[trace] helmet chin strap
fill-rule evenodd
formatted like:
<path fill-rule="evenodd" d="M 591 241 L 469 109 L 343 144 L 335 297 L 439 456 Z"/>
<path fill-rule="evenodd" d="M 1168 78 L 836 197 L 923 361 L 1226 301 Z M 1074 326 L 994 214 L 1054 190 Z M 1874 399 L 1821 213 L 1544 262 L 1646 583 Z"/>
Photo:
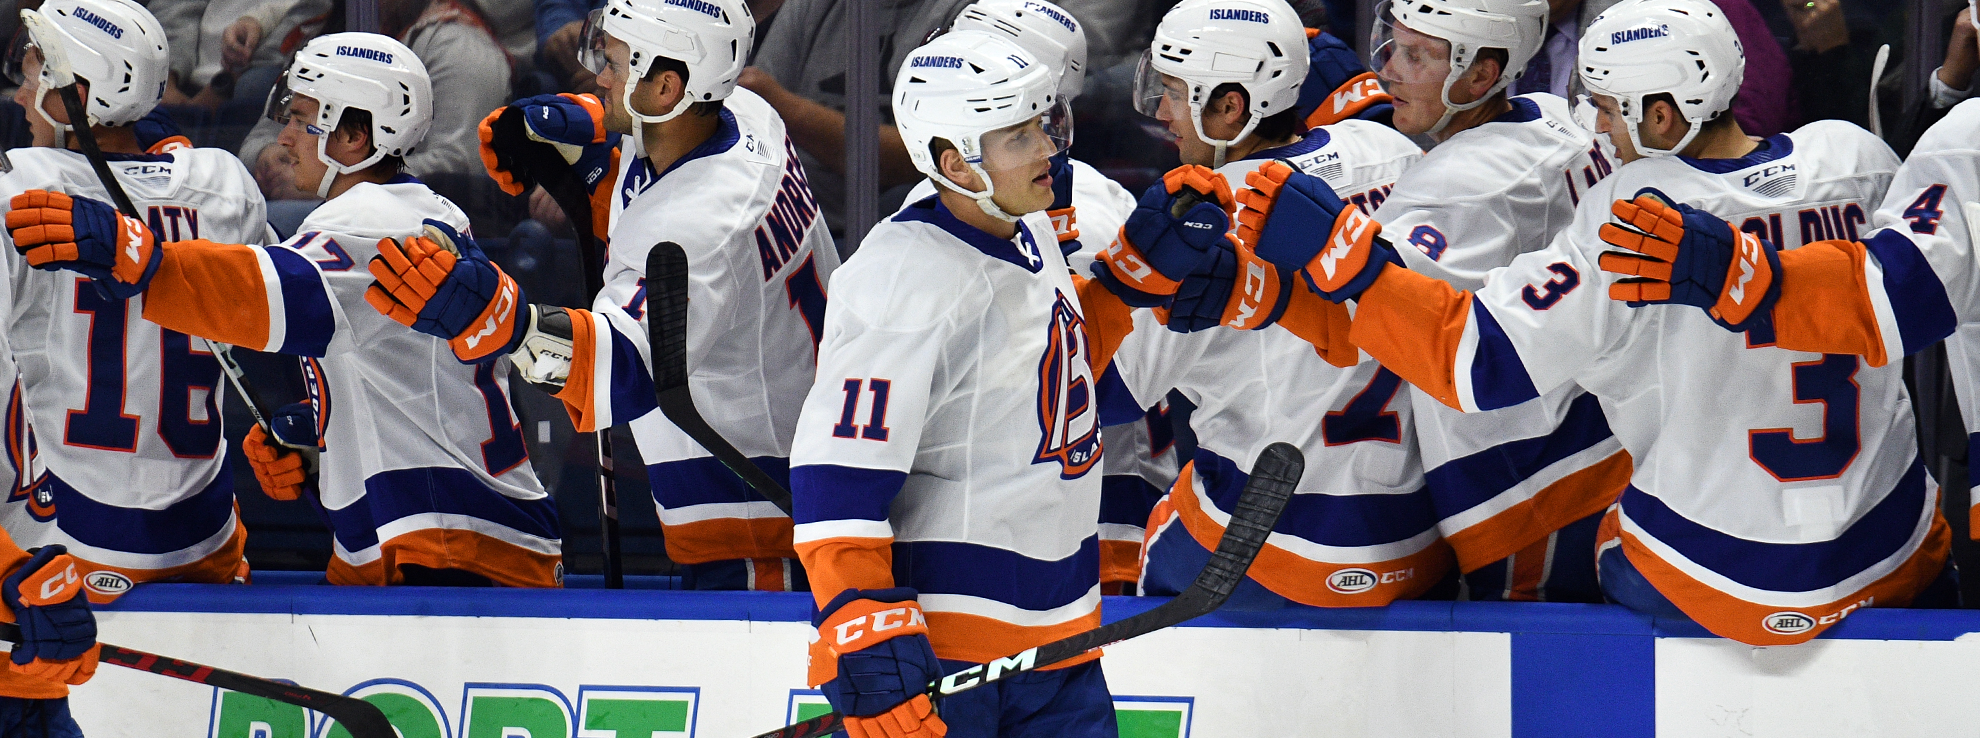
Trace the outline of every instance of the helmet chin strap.
<path fill-rule="evenodd" d="M 971 169 L 985 183 L 986 189 L 980 192 L 971 191 L 954 182 L 945 176 L 937 176 L 930 178 L 938 184 L 958 193 L 971 198 L 984 213 L 1002 222 L 1017 223 L 1021 216 L 1010 214 L 993 200 L 994 187 L 985 171 L 975 164 L 970 164 Z"/>
<path fill-rule="evenodd" d="M 622 94 L 623 104 L 631 117 L 641 124 L 660 124 L 676 118 L 687 110 L 695 102 L 685 89 L 681 98 L 671 110 L 661 115 L 650 115 L 642 113 L 634 106 L 632 98 L 639 81 L 629 79 Z"/>
<path fill-rule="evenodd" d="M 1445 107 L 1445 111 L 1434 126 L 1426 131 L 1426 135 L 1436 136 L 1442 133 L 1457 113 L 1477 108 L 1492 98 L 1494 94 L 1508 86 L 1508 82 L 1502 76 L 1499 83 L 1472 102 L 1460 105 L 1452 102 L 1450 96 L 1451 88 L 1471 67 L 1468 63 L 1463 68 L 1454 67 L 1447 76 L 1441 91 L 1441 101 Z"/>
<path fill-rule="evenodd" d="M 338 120 L 329 122 L 325 126 L 325 133 L 318 137 L 317 157 L 328 167 L 316 190 L 317 197 L 327 199 L 336 179 L 340 175 L 364 170 L 382 160 L 386 155 L 385 149 L 374 145 L 374 152 L 363 161 L 350 165 L 341 164 L 327 154 L 327 144 L 329 136 L 335 131 L 341 119 L 342 111 L 338 110 L 336 116 Z"/>
<path fill-rule="evenodd" d="M 68 135 L 72 132 L 73 128 L 69 125 L 58 122 L 45 110 L 44 99 L 50 88 L 50 83 L 44 78 L 37 87 L 34 104 L 34 108 L 37 114 L 53 128 L 56 136 L 55 147 L 60 148 L 66 148 Z"/>
<path fill-rule="evenodd" d="M 1647 157 L 1664 157 L 1676 155 L 1689 145 L 1703 128 L 1705 121 L 1686 120 L 1690 125 L 1689 129 L 1674 146 L 1668 149 L 1660 149 L 1648 147 L 1642 141 L 1639 131 L 1640 116 L 1636 118 L 1624 118 L 1631 142 L 1639 155 Z"/>
<path fill-rule="evenodd" d="M 1203 127 L 1202 110 L 1200 106 L 1192 106 L 1192 124 L 1199 139 L 1214 146 L 1212 170 L 1219 169 L 1227 163 L 1228 148 L 1252 133 L 1260 122 L 1259 116 L 1251 115 L 1236 136 L 1230 139 L 1213 139 L 1206 134 Z"/>

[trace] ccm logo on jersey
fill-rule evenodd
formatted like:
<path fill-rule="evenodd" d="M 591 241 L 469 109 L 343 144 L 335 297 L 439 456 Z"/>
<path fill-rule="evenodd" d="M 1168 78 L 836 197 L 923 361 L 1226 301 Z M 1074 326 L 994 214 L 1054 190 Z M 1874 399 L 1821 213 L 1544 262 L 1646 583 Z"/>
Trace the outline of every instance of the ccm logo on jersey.
<path fill-rule="evenodd" d="M 121 39 L 124 34 L 124 30 L 115 24 L 83 8 L 79 7 L 74 10 L 75 17 L 103 31 L 115 39 Z"/>
<path fill-rule="evenodd" d="M 1796 167 L 1793 163 L 1768 166 L 1745 176 L 1742 183 L 1744 187 L 1750 187 L 1761 180 L 1781 174 L 1796 172 Z"/>
<path fill-rule="evenodd" d="M 1209 20 L 1236 20 L 1266 24 L 1270 23 L 1269 15 L 1261 11 L 1242 9 L 1218 8 L 1212 8 L 1209 15 Z"/>
<path fill-rule="evenodd" d="M 1356 594 L 1368 591 L 1381 584 L 1391 584 L 1409 580 L 1415 575 L 1413 568 L 1380 573 L 1361 568 L 1350 568 L 1336 571 L 1328 577 L 1326 582 L 1329 589 L 1342 594 Z"/>
<path fill-rule="evenodd" d="M 1670 35 L 1668 25 L 1658 25 L 1660 26 L 1631 29 L 1611 33 L 1611 44 L 1618 44 L 1645 39 L 1666 37 Z"/>
<path fill-rule="evenodd" d="M 1770 632 L 1782 635 L 1793 635 L 1803 633 L 1818 626 L 1828 626 L 1838 622 L 1856 609 L 1871 606 L 1874 601 L 1874 596 L 1855 603 L 1851 604 L 1833 613 L 1817 617 L 1799 612 L 1789 611 L 1778 612 L 1765 616 L 1762 621 L 1762 627 Z"/>

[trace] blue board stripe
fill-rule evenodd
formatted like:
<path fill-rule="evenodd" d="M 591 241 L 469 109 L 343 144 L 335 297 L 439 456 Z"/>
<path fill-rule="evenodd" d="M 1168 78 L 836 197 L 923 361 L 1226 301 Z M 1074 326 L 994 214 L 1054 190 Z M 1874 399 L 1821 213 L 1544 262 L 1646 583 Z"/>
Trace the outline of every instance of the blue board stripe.
<path fill-rule="evenodd" d="M 1562 738 L 1582 736 L 1609 738 L 1655 738 L 1655 639 L 1636 635 L 1513 632 L 1511 639 L 1512 738 Z"/>

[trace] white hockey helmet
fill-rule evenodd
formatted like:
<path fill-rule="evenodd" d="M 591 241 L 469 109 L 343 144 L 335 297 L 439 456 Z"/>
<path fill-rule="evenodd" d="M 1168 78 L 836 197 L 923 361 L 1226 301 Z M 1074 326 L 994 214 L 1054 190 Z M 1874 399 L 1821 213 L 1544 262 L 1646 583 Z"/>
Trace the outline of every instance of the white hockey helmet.
<path fill-rule="evenodd" d="M 408 47 L 393 38 L 375 33 L 347 32 L 319 36 L 301 48 L 272 91 L 265 111 L 268 117 L 285 125 L 289 119 L 289 105 L 294 95 L 308 96 L 320 104 L 313 124 L 319 137 L 317 157 L 331 169 L 318 186 L 318 196 L 326 196 L 336 175 L 363 170 L 390 156 L 406 156 L 421 142 L 430 128 L 433 112 L 433 94 L 426 66 Z M 375 149 L 364 161 L 349 165 L 339 163 L 326 154 L 329 133 L 337 128 L 347 110 L 363 110 L 371 115 L 370 136 Z"/>
<path fill-rule="evenodd" d="M 978 0 L 963 9 L 954 21 L 952 30 L 980 30 L 1007 36 L 1052 68 L 1059 70 L 1058 94 L 1067 105 L 1082 92 L 1087 62 L 1087 43 L 1084 28 L 1070 12 L 1046 0 Z"/>
<path fill-rule="evenodd" d="M 1727 112 L 1743 80 L 1745 56 L 1736 32 L 1719 8 L 1706 0 L 1627 0 L 1601 13 L 1582 36 L 1578 63 L 1583 81 L 1590 92 L 1614 98 L 1626 123 L 1630 143 L 1645 156 L 1667 156 L 1684 149 L 1702 129 L 1705 123 Z M 1647 96 L 1670 94 L 1690 128 L 1671 149 L 1647 148 L 1640 137 L 1639 126 L 1645 111 Z"/>
<path fill-rule="evenodd" d="M 1071 144 L 1071 119 L 1057 93 L 1058 75 L 1006 36 L 973 30 L 958 30 L 938 37 L 908 54 L 896 78 L 892 106 L 897 128 L 916 168 L 940 185 L 973 198 L 984 212 L 1009 223 L 1020 215 L 1007 213 L 991 199 L 995 191 L 988 173 L 1034 164 L 1062 151 Z M 943 175 L 929 144 L 937 138 L 950 142 L 986 186 L 983 192 L 973 192 Z M 1041 122 L 1038 127 L 1021 127 L 1034 119 Z"/>
<path fill-rule="evenodd" d="M 68 74 L 89 82 L 89 95 L 84 101 L 89 125 L 123 126 L 148 115 L 161 99 L 169 71 L 169 44 L 161 25 L 149 11 L 131 0 L 49 0 L 38 8 L 19 11 L 32 48 L 40 51 L 42 63 L 35 109 L 60 132 L 71 128 L 49 119 L 40 99 L 53 89 L 67 84 Z"/>
<path fill-rule="evenodd" d="M 1135 91 L 1136 109 L 1145 115 L 1156 117 L 1165 90 L 1162 74 L 1179 79 L 1187 85 L 1187 110 L 1198 137 L 1215 147 L 1214 166 L 1223 166 L 1227 147 L 1249 135 L 1265 117 L 1295 109 L 1301 85 L 1307 76 L 1309 60 L 1305 30 L 1294 10 L 1283 0 L 1182 0 L 1163 17 L 1137 71 Z M 1203 129 L 1202 111 L 1216 87 L 1228 83 L 1242 85 L 1249 100 L 1247 121 L 1237 135 L 1227 140 L 1212 139 Z"/>
<path fill-rule="evenodd" d="M 1395 27 L 1400 26 L 1416 33 L 1446 41 L 1450 44 L 1449 63 L 1440 96 L 1446 112 L 1427 133 L 1440 133 L 1455 113 L 1482 105 L 1521 76 L 1546 39 L 1549 9 L 1548 0 L 1383 0 L 1378 4 L 1370 41 L 1370 69 L 1380 78 L 1410 82 L 1423 81 L 1414 77 L 1417 65 L 1396 58 Z M 1504 49 L 1508 57 L 1495 85 L 1477 99 L 1461 105 L 1452 102 L 1449 90 L 1471 67 L 1483 49 Z"/>
<path fill-rule="evenodd" d="M 608 36 L 624 42 L 630 47 L 628 74 L 622 88 L 623 103 L 629 115 L 642 124 L 654 124 L 673 119 L 696 103 L 725 100 L 734 90 L 753 44 L 755 23 L 745 0 L 607 0 L 605 7 L 591 12 L 581 35 L 579 62 L 595 75 L 606 69 L 605 41 Z M 657 116 L 641 113 L 631 102 L 637 84 L 647 76 L 657 58 L 674 59 L 687 67 L 684 95 L 673 109 Z"/>

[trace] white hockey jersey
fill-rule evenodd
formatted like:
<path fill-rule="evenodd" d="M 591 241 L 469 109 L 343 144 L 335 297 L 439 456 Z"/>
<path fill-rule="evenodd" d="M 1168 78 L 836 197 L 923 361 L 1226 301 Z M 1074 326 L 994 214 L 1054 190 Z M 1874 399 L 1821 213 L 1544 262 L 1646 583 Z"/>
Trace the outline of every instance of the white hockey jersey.
<path fill-rule="evenodd" d="M 805 392 L 811 388 L 817 343 L 824 327 L 826 287 L 839 261 L 783 122 L 764 100 L 746 90 L 738 90 L 726 100 L 717 134 L 661 173 L 643 156 L 624 156 L 611 203 L 611 247 L 602 290 L 577 331 L 581 346 L 563 397 L 581 432 L 629 422 L 648 472 L 670 559 L 686 565 L 724 560 L 793 558 L 790 519 L 659 413 L 647 353 L 644 268 L 651 246 L 668 240 L 684 247 L 691 267 L 687 357 L 691 394 L 712 428 L 774 478 L 787 480 L 792 435 Z"/>
<path fill-rule="evenodd" d="M 402 581 L 401 565 L 474 572 L 509 586 L 557 586 L 561 572 L 561 543 L 555 508 L 529 465 L 509 400 L 506 362 L 467 366 L 454 358 L 445 341 L 411 331 L 368 306 L 362 295 L 373 279 L 365 268 L 382 238 L 419 235 L 423 219 L 435 219 L 466 232 L 467 218 L 457 207 L 407 175 L 383 184 L 361 183 L 312 211 L 289 241 L 264 247 L 207 239 L 172 242 L 145 296 L 151 300 L 146 320 L 255 349 L 303 356 L 303 374 L 321 434 L 320 500 L 335 536 L 329 578 L 339 584 L 392 584 Z"/>
<path fill-rule="evenodd" d="M 1106 317 L 1082 311 L 1080 284 L 1069 272 L 1042 212 L 1023 216 L 1015 239 L 999 239 L 961 222 L 934 198 L 916 203 L 875 227 L 835 278 L 816 382 L 805 402 L 792 455 L 797 544 L 821 606 L 843 590 L 904 586 L 918 589 L 936 653 L 940 658 L 983 662 L 1099 625 L 1100 414 L 1107 395 L 1096 378 L 1110 350 L 1096 332 L 1126 330 L 1128 309 L 1114 300 Z M 812 684 L 829 677 L 832 660 L 813 657 Z M 1126 405 L 1121 421 L 1138 416 L 1142 408 Z"/>
<path fill-rule="evenodd" d="M 0 251 L 11 284 L 13 305 L 5 328 L 18 368 L 26 420 L 35 430 L 35 448 L 48 473 L 42 483 L 56 526 L 40 542 L 61 543 L 93 569 L 106 571 L 90 593 L 99 600 L 119 594 L 135 581 L 227 582 L 246 573 L 241 554 L 246 534 L 234 515 L 234 492 L 223 446 L 220 367 L 203 341 L 140 319 L 147 298 L 118 301 L 105 298 L 81 274 L 31 269 L 7 239 Z M 253 241 L 270 237 L 263 200 L 245 167 L 228 152 L 215 149 L 183 149 L 160 155 L 110 155 L 112 170 L 161 238 L 206 238 Z M 0 200 L 37 187 L 109 201 L 86 157 L 78 152 L 45 147 L 9 151 L 15 169 L 0 178 Z"/>
<path fill-rule="evenodd" d="M 1621 441 L 1637 461 L 1629 486 L 1605 522 L 1633 566 L 1670 601 L 1714 633 L 1759 646 L 1807 641 L 1859 606 L 1901 606 L 1941 572 L 1947 553 L 1947 528 L 1937 513 L 1936 488 L 1919 462 L 1912 416 L 1898 367 L 1866 368 L 1857 357 L 1782 350 L 1764 328 L 1738 334 L 1722 329 L 1697 308 L 1681 305 L 1628 306 L 1607 295 L 1615 276 L 1599 269 L 1599 227 L 1610 220 L 1609 203 L 1651 188 L 1792 248 L 1816 239 L 1853 238 L 1887 186 L 1898 162 L 1887 146 L 1854 125 L 1827 120 L 1766 140 L 1747 157 L 1726 160 L 1650 159 L 1633 162 L 1591 190 L 1574 223 L 1547 249 L 1521 256 L 1491 277 L 1474 299 L 1434 287 L 1449 309 L 1469 317 L 1460 327 L 1404 331 L 1382 301 L 1363 299 L 1354 336 L 1388 334 L 1417 345 L 1462 345 L 1435 373 L 1419 374 L 1422 349 L 1386 352 L 1405 376 L 1443 376 L 1425 388 L 1470 409 L 1486 409 L 1573 382 L 1600 396 Z"/>
<path fill-rule="evenodd" d="M 1189 421 L 1198 438 L 1197 454 L 1175 483 L 1152 525 L 1163 526 L 1172 515 L 1205 549 L 1214 550 L 1245 483 L 1249 463 L 1270 442 L 1290 442 L 1302 449 L 1309 468 L 1249 576 L 1280 596 L 1315 606 L 1377 606 L 1418 595 L 1441 579 L 1453 562 L 1450 550 L 1439 537 L 1418 451 L 1407 395 L 1399 378 L 1369 359 L 1348 357 L 1345 368 L 1329 362 L 1309 343 L 1280 325 L 1255 331 L 1211 330 L 1185 334 L 1169 331 L 1145 311 L 1136 314 L 1137 329 L 1125 339 L 1113 365 L 1133 397 L 1156 399 L 1176 388 L 1197 407 Z M 1218 171 L 1235 186 L 1264 162 L 1279 158 L 1327 182 L 1344 201 L 1381 202 L 1393 184 L 1424 154 L 1406 137 L 1379 124 L 1352 120 L 1313 130 L 1299 143 L 1255 153 Z M 1299 289 L 1296 299 L 1318 299 Z"/>
<path fill-rule="evenodd" d="M 5 530 L 17 545 L 29 548 L 43 545 L 54 530 L 52 492 L 45 484 L 47 471 L 39 456 L 39 448 L 27 415 L 25 394 L 21 387 L 10 344 L 5 334 L 0 332 L 0 414 L 0 464 L 0 489 L 6 492 L 5 500 L 0 500 L 0 530 Z M 10 314 L 13 309 L 12 279 L 0 278 L 0 315 Z M 13 266 L 6 260 L 0 260 L 0 277 Z"/>
<path fill-rule="evenodd" d="M 1442 279 L 1460 290 L 1478 290 L 1490 269 L 1506 265 L 1521 253 L 1541 249 L 1569 223 L 1582 194 L 1613 169 L 1590 133 L 1578 125 L 1567 102 L 1547 93 L 1511 97 L 1513 110 L 1493 121 L 1451 136 L 1406 172 L 1374 214 L 1410 269 Z M 1568 384 L 1532 400 L 1488 413 L 1462 415 L 1428 397 L 1412 402 L 1423 459 L 1442 533 L 1456 552 L 1461 569 L 1467 573 L 1516 553 L 1571 522 L 1599 512 L 1614 500 L 1629 476 L 1630 461 L 1608 426 L 1597 400 Z"/>

